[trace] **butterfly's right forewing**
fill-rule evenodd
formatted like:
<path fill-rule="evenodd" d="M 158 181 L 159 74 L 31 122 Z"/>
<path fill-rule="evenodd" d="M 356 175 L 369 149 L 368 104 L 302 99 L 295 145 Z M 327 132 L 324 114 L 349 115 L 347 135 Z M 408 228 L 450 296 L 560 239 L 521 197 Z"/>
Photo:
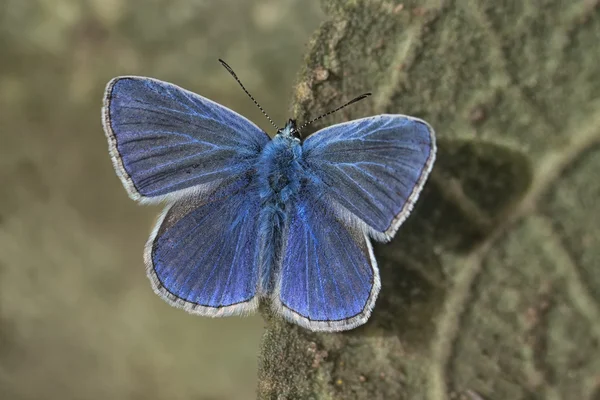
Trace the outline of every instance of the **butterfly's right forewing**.
<path fill-rule="evenodd" d="M 180 198 L 182 193 L 191 192 L 200 196 L 210 193 L 224 181 L 234 181 L 243 176 L 253 166 L 260 151 L 270 139 L 260 128 L 232 110 L 172 84 L 149 78 L 139 77 L 119 77 L 110 81 L 107 87 L 104 100 L 103 117 L 104 126 L 114 166 L 130 196 L 136 200 L 151 202 Z"/>
<path fill-rule="evenodd" d="M 338 206 L 340 213 L 361 221 L 375 240 L 390 240 L 411 211 L 425 183 L 434 162 L 436 150 L 434 131 L 426 122 L 416 118 L 400 115 L 378 115 L 331 126 L 318 131 L 307 139 L 303 145 L 305 161 L 312 172 L 317 175 L 323 185 L 323 193 Z"/>

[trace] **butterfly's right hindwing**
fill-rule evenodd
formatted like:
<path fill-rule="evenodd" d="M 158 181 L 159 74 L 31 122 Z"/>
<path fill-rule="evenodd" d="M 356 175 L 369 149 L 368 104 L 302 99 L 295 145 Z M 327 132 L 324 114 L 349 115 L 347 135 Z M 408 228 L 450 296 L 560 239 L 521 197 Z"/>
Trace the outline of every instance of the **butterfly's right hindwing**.
<path fill-rule="evenodd" d="M 104 126 L 114 166 L 130 196 L 136 200 L 152 202 L 178 198 L 186 192 L 203 195 L 212 192 L 221 182 L 235 180 L 250 169 L 269 138 L 263 131 L 247 119 L 227 108 L 177 86 L 154 79 L 141 77 L 119 77 L 110 81 L 107 87 L 104 100 L 103 117 Z"/>
<path fill-rule="evenodd" d="M 370 241 L 365 232 L 358 227 L 341 220 L 319 197 L 316 189 L 304 191 L 288 209 L 288 223 L 285 231 L 283 252 L 276 289 L 272 303 L 277 311 L 287 319 L 313 331 L 340 331 L 354 328 L 365 323 L 370 315 L 380 288 L 379 274 Z"/>

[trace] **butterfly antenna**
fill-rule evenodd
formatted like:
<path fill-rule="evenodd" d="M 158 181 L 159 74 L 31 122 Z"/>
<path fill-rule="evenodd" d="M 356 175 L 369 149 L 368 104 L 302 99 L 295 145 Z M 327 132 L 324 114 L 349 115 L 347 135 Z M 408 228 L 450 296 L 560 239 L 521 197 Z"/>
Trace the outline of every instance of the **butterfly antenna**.
<path fill-rule="evenodd" d="M 373 94 L 369 92 L 361 95 L 355 98 L 343 105 L 320 116 L 312 120 L 305 123 L 298 128 L 297 131 L 299 131 L 309 125 L 318 120 L 336 112 L 346 107 L 363 99 Z"/>
<path fill-rule="evenodd" d="M 279 128 L 272 120 L 260 105 L 248 91 L 244 86 L 240 80 L 232 69 L 226 62 L 221 59 L 219 59 L 219 61 L 235 79 L 244 91 L 250 98 L 265 116 L 274 127 L 278 130 L 279 130 Z"/>

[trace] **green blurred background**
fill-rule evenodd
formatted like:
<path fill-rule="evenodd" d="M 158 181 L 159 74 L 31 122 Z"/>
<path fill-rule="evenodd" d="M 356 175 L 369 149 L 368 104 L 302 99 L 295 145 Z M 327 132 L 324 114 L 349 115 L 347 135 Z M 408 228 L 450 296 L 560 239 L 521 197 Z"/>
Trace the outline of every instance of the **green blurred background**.
<path fill-rule="evenodd" d="M 305 43 L 323 18 L 317 2 L 297 0 L 210 1 L 206 0 L 0 0 L 0 399 L 255 399 L 257 351 L 263 326 L 261 317 L 210 319 L 195 317 L 173 308 L 154 295 L 144 272 L 142 249 L 159 207 L 139 207 L 129 199 L 113 171 L 101 125 L 100 110 L 104 86 L 111 77 L 126 74 L 146 75 L 169 81 L 201 94 L 238 111 L 272 134 L 270 125 L 216 60 L 223 57 L 278 124 L 287 119 L 295 77 L 303 58 Z"/>

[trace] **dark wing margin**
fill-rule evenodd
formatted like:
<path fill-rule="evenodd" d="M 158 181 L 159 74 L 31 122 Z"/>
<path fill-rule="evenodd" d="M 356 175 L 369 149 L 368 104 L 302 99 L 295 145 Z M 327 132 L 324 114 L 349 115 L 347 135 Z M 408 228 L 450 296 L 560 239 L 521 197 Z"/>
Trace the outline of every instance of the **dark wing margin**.
<path fill-rule="evenodd" d="M 270 140 L 267 134 L 247 119 L 231 110 L 210 100 L 169 83 L 146 77 L 124 76 L 115 78 L 109 82 L 105 91 L 102 115 L 105 134 L 108 140 L 109 150 L 115 169 L 130 197 L 135 200 L 146 202 L 157 202 L 177 198 L 186 193 L 201 194 L 209 193 L 224 180 L 234 180 L 251 168 L 264 145 Z"/>

